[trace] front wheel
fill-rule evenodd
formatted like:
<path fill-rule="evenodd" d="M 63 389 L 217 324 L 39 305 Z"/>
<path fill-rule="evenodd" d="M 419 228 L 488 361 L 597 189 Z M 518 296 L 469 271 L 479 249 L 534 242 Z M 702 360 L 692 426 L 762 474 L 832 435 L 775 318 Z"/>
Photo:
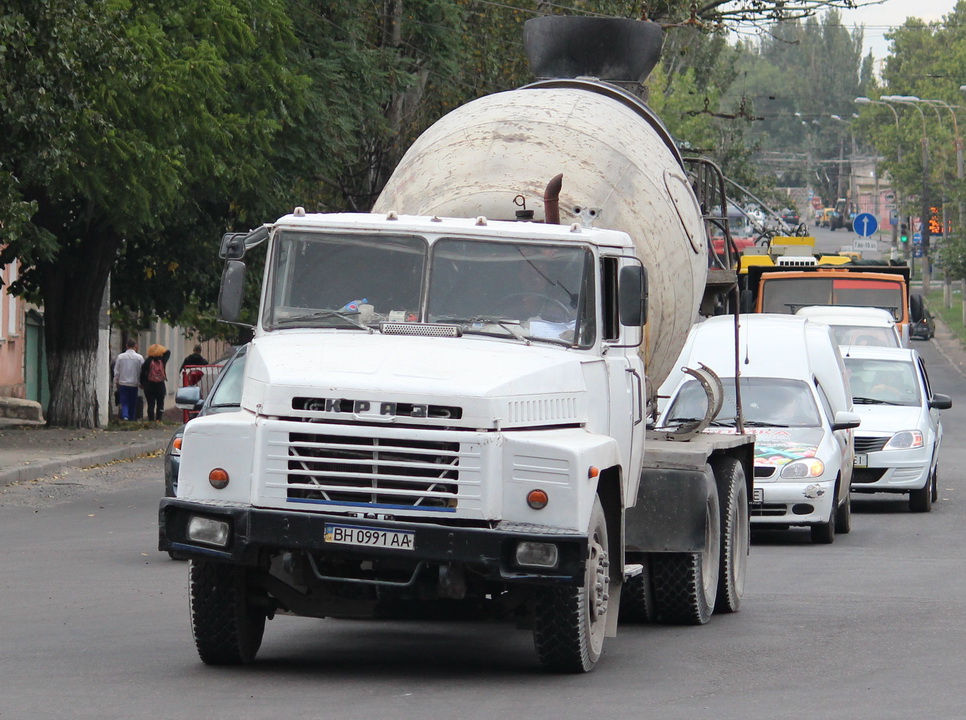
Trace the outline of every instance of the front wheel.
<path fill-rule="evenodd" d="M 838 534 L 848 534 L 851 530 L 852 525 L 851 512 L 851 495 L 847 494 L 845 499 L 838 506 L 836 511 L 835 532 Z"/>
<path fill-rule="evenodd" d="M 190 601 L 192 630 L 199 655 L 203 663 L 211 665 L 236 665 L 250 663 L 254 658 L 261 644 L 266 618 L 265 610 L 251 603 L 249 596 L 250 589 L 247 570 L 242 567 L 192 559 L 190 569 Z"/>
<path fill-rule="evenodd" d="M 909 495 L 909 506 L 911 512 L 919 513 L 930 512 L 932 508 L 932 476 L 931 473 L 924 487 L 920 489 L 911 491 Z"/>
<path fill-rule="evenodd" d="M 836 529 L 836 518 L 837 510 L 833 508 L 830 515 L 830 519 L 826 522 L 810 526 L 810 530 L 812 543 L 817 544 L 830 544 L 834 542 Z"/>
<path fill-rule="evenodd" d="M 588 535 L 588 552 L 583 587 L 554 587 L 541 590 L 537 597 L 535 610 L 534 643 L 540 662 L 550 670 L 569 673 L 589 672 L 594 668 L 600 657 L 606 628 L 611 585 L 609 567 L 609 548 L 606 519 L 600 499 L 595 498 Z"/>

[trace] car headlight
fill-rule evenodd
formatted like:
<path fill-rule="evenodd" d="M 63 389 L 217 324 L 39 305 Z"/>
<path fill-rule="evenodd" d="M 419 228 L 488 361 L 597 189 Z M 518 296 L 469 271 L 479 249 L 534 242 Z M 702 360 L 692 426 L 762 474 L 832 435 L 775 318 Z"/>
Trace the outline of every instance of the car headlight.
<path fill-rule="evenodd" d="M 183 435 L 177 435 L 172 441 L 170 447 L 170 455 L 175 456 L 181 456 L 181 451 L 183 439 Z"/>
<path fill-rule="evenodd" d="M 807 479 L 821 476 L 825 472 L 824 463 L 819 458 L 807 458 L 793 461 L 783 467 L 780 474 L 782 478 L 789 479 Z"/>
<path fill-rule="evenodd" d="M 924 443 L 921 431 L 917 430 L 904 430 L 894 434 L 882 449 L 886 450 L 897 449 L 911 449 L 923 447 Z"/>

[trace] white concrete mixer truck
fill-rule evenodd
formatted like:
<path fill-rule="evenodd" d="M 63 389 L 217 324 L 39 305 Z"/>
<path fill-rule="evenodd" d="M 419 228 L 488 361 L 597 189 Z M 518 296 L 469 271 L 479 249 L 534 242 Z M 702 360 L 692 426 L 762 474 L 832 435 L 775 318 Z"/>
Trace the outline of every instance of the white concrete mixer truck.
<path fill-rule="evenodd" d="M 669 372 L 700 309 L 726 308 L 735 273 L 708 250 L 709 207 L 727 208 L 721 178 L 683 162 L 663 125 L 637 96 L 606 79 L 629 72 L 600 61 L 601 47 L 642 44 L 630 36 L 644 31 L 655 59 L 661 31 L 649 23 L 606 21 L 603 29 L 576 19 L 581 40 L 617 32 L 588 50 L 579 67 L 536 71 L 555 78 L 474 101 L 440 119 L 408 150 L 370 214 L 313 214 L 300 209 L 254 231 L 223 237 L 222 316 L 238 320 L 245 252 L 264 242 L 267 258 L 254 337 L 248 349 L 240 408 L 191 420 L 185 429 L 177 496 L 161 502 L 159 548 L 190 560 L 190 611 L 197 650 L 206 664 L 249 663 L 259 648 L 266 621 L 277 613 L 323 618 L 502 618 L 531 629 L 540 663 L 562 673 L 591 671 L 621 620 L 704 624 L 714 612 L 735 612 L 741 600 L 748 547 L 753 440 L 748 436 L 690 433 L 685 442 L 648 429 L 656 389 Z M 527 24 L 530 38 L 562 37 L 543 20 Z M 706 380 L 710 407 L 721 393 Z"/>

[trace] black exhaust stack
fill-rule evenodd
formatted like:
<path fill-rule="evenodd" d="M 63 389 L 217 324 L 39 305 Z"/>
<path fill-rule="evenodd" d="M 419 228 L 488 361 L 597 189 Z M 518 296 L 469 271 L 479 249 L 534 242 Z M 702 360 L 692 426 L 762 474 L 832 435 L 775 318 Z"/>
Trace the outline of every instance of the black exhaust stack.
<path fill-rule="evenodd" d="M 619 18 L 602 18 L 573 16 L 549 15 L 528 20 L 524 26 L 524 46 L 532 71 L 537 78 L 564 78 L 591 77 L 615 83 L 641 83 L 658 63 L 663 45 L 663 30 L 658 23 Z"/>

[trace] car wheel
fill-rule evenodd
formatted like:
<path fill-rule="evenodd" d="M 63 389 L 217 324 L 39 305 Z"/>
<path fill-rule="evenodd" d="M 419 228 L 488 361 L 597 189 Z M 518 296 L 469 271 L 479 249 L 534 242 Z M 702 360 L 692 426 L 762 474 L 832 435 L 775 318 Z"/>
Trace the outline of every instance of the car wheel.
<path fill-rule="evenodd" d="M 933 470 L 931 482 L 931 500 L 934 504 L 938 499 L 938 463 Z"/>
<path fill-rule="evenodd" d="M 835 530 L 837 510 L 833 509 L 828 522 L 812 525 L 810 529 L 812 543 L 817 544 L 830 544 L 834 542 L 836 529 Z"/>
<path fill-rule="evenodd" d="M 838 507 L 836 511 L 835 526 L 835 532 L 838 534 L 848 534 L 851 530 L 851 497 L 848 493 L 845 499 Z"/>
<path fill-rule="evenodd" d="M 932 477 L 930 474 L 930 479 L 928 479 L 924 487 L 919 489 L 910 491 L 909 498 L 909 503 L 910 511 L 916 513 L 923 513 L 931 511 L 932 503 Z"/>

